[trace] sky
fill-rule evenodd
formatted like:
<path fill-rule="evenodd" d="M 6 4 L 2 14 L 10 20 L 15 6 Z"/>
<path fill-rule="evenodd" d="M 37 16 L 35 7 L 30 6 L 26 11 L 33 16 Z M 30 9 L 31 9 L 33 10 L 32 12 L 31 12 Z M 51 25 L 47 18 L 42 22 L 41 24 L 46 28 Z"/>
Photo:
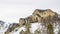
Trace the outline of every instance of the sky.
<path fill-rule="evenodd" d="M 53 11 L 58 13 L 59 15 L 60 13 L 60 3 L 59 5 L 60 1 L 60 0 L 0 0 L 0 20 L 11 23 L 14 22 L 19 23 L 19 19 L 22 18 L 24 18 L 30 15 L 34 12 L 35 9 L 49 9 L 53 10 Z"/>

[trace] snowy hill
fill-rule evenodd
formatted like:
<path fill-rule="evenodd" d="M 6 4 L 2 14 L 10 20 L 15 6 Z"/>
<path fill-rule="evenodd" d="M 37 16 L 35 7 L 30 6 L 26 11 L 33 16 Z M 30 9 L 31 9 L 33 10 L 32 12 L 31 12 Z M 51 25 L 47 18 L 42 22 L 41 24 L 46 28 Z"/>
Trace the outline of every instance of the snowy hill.
<path fill-rule="evenodd" d="M 41 23 L 32 23 L 31 25 L 30 32 L 33 33 L 35 33 L 33 32 L 37 29 L 41 30 L 42 34 L 44 29 L 45 30 L 47 30 L 45 28 L 47 27 L 42 26 Z M 25 26 L 24 26 L 20 28 L 18 27 L 13 31 L 10 33 L 8 34 L 19 34 L 19 32 L 23 31 L 21 30 L 25 31 L 26 31 L 26 30 Z M 0 34 L 4 34 L 4 33 L 8 28 L 10 24 L 9 25 L 7 24 L 5 24 L 2 29 L 1 31 L 0 29 Z M 58 24 L 54 29 L 55 34 L 59 33 L 58 32 Z M 5 26 L 7 25 L 7 27 Z M 6 28 L 5 29 L 5 27 L 6 27 Z M 16 32 L 16 30 L 17 30 L 17 31 Z M 46 33 L 47 32 L 45 32 L 45 33 Z"/>

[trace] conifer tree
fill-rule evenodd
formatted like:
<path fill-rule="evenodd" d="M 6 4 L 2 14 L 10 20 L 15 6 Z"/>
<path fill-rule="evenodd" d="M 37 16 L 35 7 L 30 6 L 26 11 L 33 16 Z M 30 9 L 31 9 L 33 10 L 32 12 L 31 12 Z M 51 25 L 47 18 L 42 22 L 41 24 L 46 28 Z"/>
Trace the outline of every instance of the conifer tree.
<path fill-rule="evenodd" d="M 41 31 L 38 29 L 37 29 L 34 34 L 41 34 Z"/>
<path fill-rule="evenodd" d="M 47 27 L 47 34 L 54 34 L 53 29 L 53 25 L 49 24 Z"/>
<path fill-rule="evenodd" d="M 20 33 L 20 34 L 24 34 L 24 33 L 23 29 Z"/>

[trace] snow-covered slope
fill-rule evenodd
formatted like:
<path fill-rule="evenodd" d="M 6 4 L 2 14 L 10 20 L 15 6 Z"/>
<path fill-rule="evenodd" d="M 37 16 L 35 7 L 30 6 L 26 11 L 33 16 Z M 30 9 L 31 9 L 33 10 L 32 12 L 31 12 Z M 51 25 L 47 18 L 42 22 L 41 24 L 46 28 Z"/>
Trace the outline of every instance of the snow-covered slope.
<path fill-rule="evenodd" d="M 43 28 L 41 24 L 42 23 L 32 23 L 31 25 L 30 32 L 33 33 L 35 33 L 33 32 L 37 29 L 41 30 L 42 34 L 43 33 L 43 29 L 47 30 L 45 29 L 47 28 L 43 26 Z M 15 30 L 10 33 L 11 34 L 19 34 L 20 31 L 23 30 L 25 31 L 26 29 L 24 25 L 23 27 L 19 28 L 19 27 L 15 29 Z M 0 34 L 4 34 L 4 33 L 8 28 L 10 24 L 9 23 L 5 23 L 3 27 L 2 28 L 1 30 L 0 28 Z M 58 30 L 58 25 L 54 27 L 54 33 L 57 34 Z M 17 30 L 17 31 L 16 32 L 16 30 Z"/>

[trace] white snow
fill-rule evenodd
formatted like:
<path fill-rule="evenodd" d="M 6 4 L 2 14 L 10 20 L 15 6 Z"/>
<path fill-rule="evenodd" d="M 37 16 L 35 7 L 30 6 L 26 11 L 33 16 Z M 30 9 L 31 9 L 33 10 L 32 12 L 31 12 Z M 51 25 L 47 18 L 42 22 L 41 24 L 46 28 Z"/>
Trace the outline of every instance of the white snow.
<path fill-rule="evenodd" d="M 40 29 L 42 31 L 43 28 L 42 27 L 41 23 L 32 23 L 31 25 L 30 32 L 33 33 L 35 33 L 33 32 L 37 29 Z M 21 30 L 26 31 L 26 29 L 24 25 L 23 27 L 19 28 L 19 27 L 15 29 L 15 30 L 10 33 L 11 34 L 19 34 L 19 33 Z M 4 34 L 4 33 L 7 29 L 9 25 L 7 22 L 4 27 L 0 30 L 0 34 Z M 58 32 L 58 24 L 54 29 L 54 33 L 57 34 Z M 6 24 L 8 24 L 7 27 L 6 29 Z M 18 31 L 14 31 L 17 29 L 18 29 Z"/>

